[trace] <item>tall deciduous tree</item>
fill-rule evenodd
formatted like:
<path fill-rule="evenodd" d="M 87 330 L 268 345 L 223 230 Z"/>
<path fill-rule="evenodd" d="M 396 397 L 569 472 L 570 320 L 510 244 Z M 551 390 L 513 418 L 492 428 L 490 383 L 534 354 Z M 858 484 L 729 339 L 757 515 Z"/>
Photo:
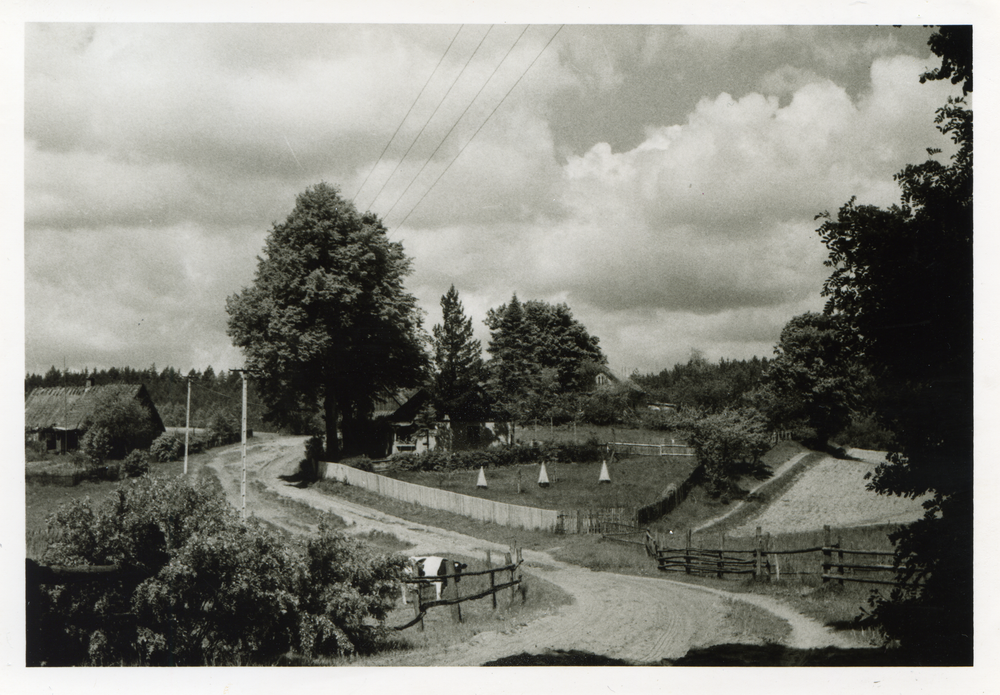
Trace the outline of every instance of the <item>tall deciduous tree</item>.
<path fill-rule="evenodd" d="M 859 408 L 858 395 L 868 377 L 866 372 L 855 358 L 852 332 L 844 330 L 845 322 L 840 314 L 808 313 L 794 317 L 785 325 L 775 350 L 775 355 L 763 377 L 759 399 L 768 405 L 764 409 L 773 427 L 792 427 L 799 422 L 814 431 L 815 446 L 825 447 L 830 438 L 849 424 L 852 413 Z"/>
<path fill-rule="evenodd" d="M 880 492 L 911 497 L 932 493 L 924 518 L 896 535 L 896 560 L 903 585 L 886 601 L 876 602 L 873 618 L 892 637 L 919 650 L 922 658 L 944 663 L 972 663 L 973 416 L 972 169 L 972 114 L 963 99 L 952 99 L 937 112 L 938 127 L 958 148 L 948 164 L 934 159 L 907 167 L 895 177 L 901 188 L 901 203 L 886 210 L 848 202 L 834 219 L 827 215 L 819 231 L 831 254 L 827 263 L 834 270 L 824 286 L 828 312 L 844 315 L 886 396 L 876 404 L 879 418 L 895 434 L 900 450 L 876 471 L 871 487 Z M 929 79 L 960 78 L 966 91 L 971 91 L 971 28 L 944 28 L 929 41 L 934 51 L 943 58 L 942 68 L 924 76 Z"/>
<path fill-rule="evenodd" d="M 341 418 L 345 452 L 359 452 L 374 399 L 385 390 L 417 386 L 425 375 L 427 360 L 421 314 L 414 298 L 402 285 L 412 265 L 399 242 L 390 242 L 380 219 L 369 213 L 362 215 L 333 187 L 321 182 L 298 196 L 295 208 L 283 223 L 275 224 L 266 240 L 263 257 L 259 257 L 254 284 L 227 299 L 228 331 L 235 344 L 243 350 L 247 367 L 260 383 L 260 392 L 272 420 L 281 423 L 305 407 L 322 402 L 328 456 L 339 458 L 338 423 Z"/>
<path fill-rule="evenodd" d="M 441 299 L 443 323 L 433 327 L 434 360 L 435 364 L 434 391 L 435 400 L 447 408 L 462 405 L 473 399 L 482 378 L 483 365 L 481 344 L 474 337 L 471 319 L 466 316 L 457 291 L 453 285 Z"/>

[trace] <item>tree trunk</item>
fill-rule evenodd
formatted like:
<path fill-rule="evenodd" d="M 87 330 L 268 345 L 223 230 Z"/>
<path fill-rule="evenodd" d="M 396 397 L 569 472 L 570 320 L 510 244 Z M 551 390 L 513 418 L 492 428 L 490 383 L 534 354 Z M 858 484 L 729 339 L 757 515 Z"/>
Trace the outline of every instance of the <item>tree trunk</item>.
<path fill-rule="evenodd" d="M 324 400 L 324 416 L 326 432 L 326 452 L 328 460 L 333 461 L 337 461 L 340 457 L 340 453 L 338 437 L 338 421 L 339 411 L 336 397 L 333 395 L 331 387 L 327 384 L 326 394 Z"/>

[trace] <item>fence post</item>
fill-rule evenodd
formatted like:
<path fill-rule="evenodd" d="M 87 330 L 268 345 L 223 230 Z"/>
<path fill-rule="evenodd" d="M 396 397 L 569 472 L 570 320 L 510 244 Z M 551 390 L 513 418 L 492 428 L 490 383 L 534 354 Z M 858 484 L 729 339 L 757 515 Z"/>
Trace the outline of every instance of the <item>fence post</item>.
<path fill-rule="evenodd" d="M 492 604 L 492 608 L 495 612 L 497 608 L 497 602 L 495 590 L 495 574 L 492 570 L 493 568 L 492 563 L 491 552 L 488 548 L 486 551 L 486 556 L 488 568 L 491 570 L 489 574 Z"/>
<path fill-rule="evenodd" d="M 839 580 L 840 586 L 843 586 L 844 582 L 842 575 L 844 575 L 844 561 L 842 540 L 842 536 L 838 534 L 837 544 L 838 552 L 838 561 L 839 565 L 838 572 L 841 576 Z"/>
<path fill-rule="evenodd" d="M 421 605 L 421 584 L 416 584 L 415 586 L 417 590 L 416 593 L 416 599 L 413 604 L 415 612 L 415 617 L 420 616 L 422 608 Z M 423 632 L 424 630 L 424 624 L 423 617 L 420 617 L 419 626 L 420 631 Z"/>
<path fill-rule="evenodd" d="M 764 540 L 764 565 L 766 573 L 767 581 L 770 581 L 771 577 L 771 565 L 770 561 L 771 539 L 770 532 L 767 532 Z"/>
<path fill-rule="evenodd" d="M 824 525 L 823 557 L 821 574 L 823 583 L 827 583 L 828 579 L 827 575 L 831 564 L 831 530 L 829 525 Z"/>
<path fill-rule="evenodd" d="M 719 556 L 717 576 L 718 579 L 723 579 L 724 575 L 724 540 L 725 536 L 724 532 L 720 532 L 720 537 Z"/>
<path fill-rule="evenodd" d="M 685 564 L 685 570 L 686 574 L 690 574 L 691 572 L 690 562 L 691 558 L 692 538 L 692 530 L 688 528 L 686 535 Z"/>
<path fill-rule="evenodd" d="M 505 566 L 509 567 L 513 564 L 512 557 L 512 553 L 505 553 L 504 557 L 505 561 Z M 514 587 L 512 585 L 510 599 L 512 604 L 515 597 Z M 513 582 L 514 578 L 514 570 L 510 568 L 510 581 Z"/>
<path fill-rule="evenodd" d="M 755 566 L 754 573 L 755 579 L 760 579 L 762 572 L 762 546 L 761 527 L 757 526 L 755 534 Z"/>
<path fill-rule="evenodd" d="M 450 560 L 445 563 L 445 583 L 441 598 L 454 599 L 459 599 L 458 580 L 459 576 L 456 572 L 455 564 Z M 452 617 L 454 622 L 462 623 L 460 602 L 452 603 Z"/>

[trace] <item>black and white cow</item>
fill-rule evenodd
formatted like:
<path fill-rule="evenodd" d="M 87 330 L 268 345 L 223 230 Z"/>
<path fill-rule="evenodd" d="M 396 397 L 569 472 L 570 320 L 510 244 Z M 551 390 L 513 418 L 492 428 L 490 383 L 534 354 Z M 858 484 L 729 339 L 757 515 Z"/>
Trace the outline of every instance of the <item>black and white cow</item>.
<path fill-rule="evenodd" d="M 437 577 L 442 577 L 446 576 L 447 563 L 451 562 L 455 574 L 467 568 L 467 564 L 449 560 L 445 558 L 433 556 L 410 557 L 407 564 L 404 568 L 404 576 L 408 578 Z M 444 580 L 433 582 L 436 592 L 436 599 L 440 601 Z M 407 605 L 407 585 L 404 581 L 402 585 L 402 596 L 403 604 Z"/>

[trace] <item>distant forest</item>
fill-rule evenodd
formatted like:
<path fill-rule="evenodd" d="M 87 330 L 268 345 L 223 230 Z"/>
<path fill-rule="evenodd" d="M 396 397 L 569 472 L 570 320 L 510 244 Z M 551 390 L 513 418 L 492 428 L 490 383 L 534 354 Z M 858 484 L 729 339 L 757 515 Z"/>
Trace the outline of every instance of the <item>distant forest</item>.
<path fill-rule="evenodd" d="M 748 394 L 758 386 L 762 376 L 770 363 L 768 358 L 754 357 L 748 360 L 728 360 L 724 358 L 717 363 L 710 363 L 703 356 L 696 352 L 686 364 L 679 363 L 656 374 L 632 375 L 632 380 L 644 388 L 653 401 L 672 403 L 682 406 L 695 407 L 712 412 L 740 403 L 742 396 Z"/>
<path fill-rule="evenodd" d="M 146 387 L 166 427 L 184 427 L 185 421 L 188 386 L 185 376 L 191 377 L 191 427 L 207 427 L 218 413 L 239 424 L 242 408 L 242 377 L 238 372 L 223 371 L 216 373 L 210 365 L 203 372 L 193 369 L 185 375 L 170 366 L 158 372 L 155 364 L 145 369 L 126 367 L 90 371 L 86 369 L 80 372 L 62 371 L 53 366 L 45 375 L 28 374 L 25 379 L 25 397 L 36 387 L 84 387 L 87 379 L 93 379 L 94 385 L 118 384 L 141 384 Z M 263 409 L 252 380 L 248 384 L 247 406 L 248 428 L 262 430 L 268 429 L 262 417 Z"/>
<path fill-rule="evenodd" d="M 28 374 L 25 379 L 25 397 L 36 387 L 83 387 L 89 377 L 97 385 L 124 383 L 145 385 L 166 427 L 182 427 L 185 423 L 187 389 L 186 376 L 191 378 L 191 426 L 207 427 L 215 416 L 220 413 L 239 423 L 241 412 L 241 375 L 236 372 L 224 371 L 216 373 L 210 365 L 203 372 L 193 369 L 185 375 L 171 366 L 158 371 L 154 364 L 144 370 L 125 367 L 102 370 L 62 371 L 53 366 L 45 375 Z M 711 363 L 699 354 L 694 354 L 685 365 L 680 363 L 654 374 L 632 374 L 632 380 L 646 390 L 650 401 L 673 403 L 683 407 L 695 407 L 711 412 L 736 404 L 757 386 L 771 360 L 755 357 L 748 360 L 727 360 Z M 266 431 L 275 428 L 263 419 L 264 408 L 251 380 L 248 385 L 248 428 Z"/>

